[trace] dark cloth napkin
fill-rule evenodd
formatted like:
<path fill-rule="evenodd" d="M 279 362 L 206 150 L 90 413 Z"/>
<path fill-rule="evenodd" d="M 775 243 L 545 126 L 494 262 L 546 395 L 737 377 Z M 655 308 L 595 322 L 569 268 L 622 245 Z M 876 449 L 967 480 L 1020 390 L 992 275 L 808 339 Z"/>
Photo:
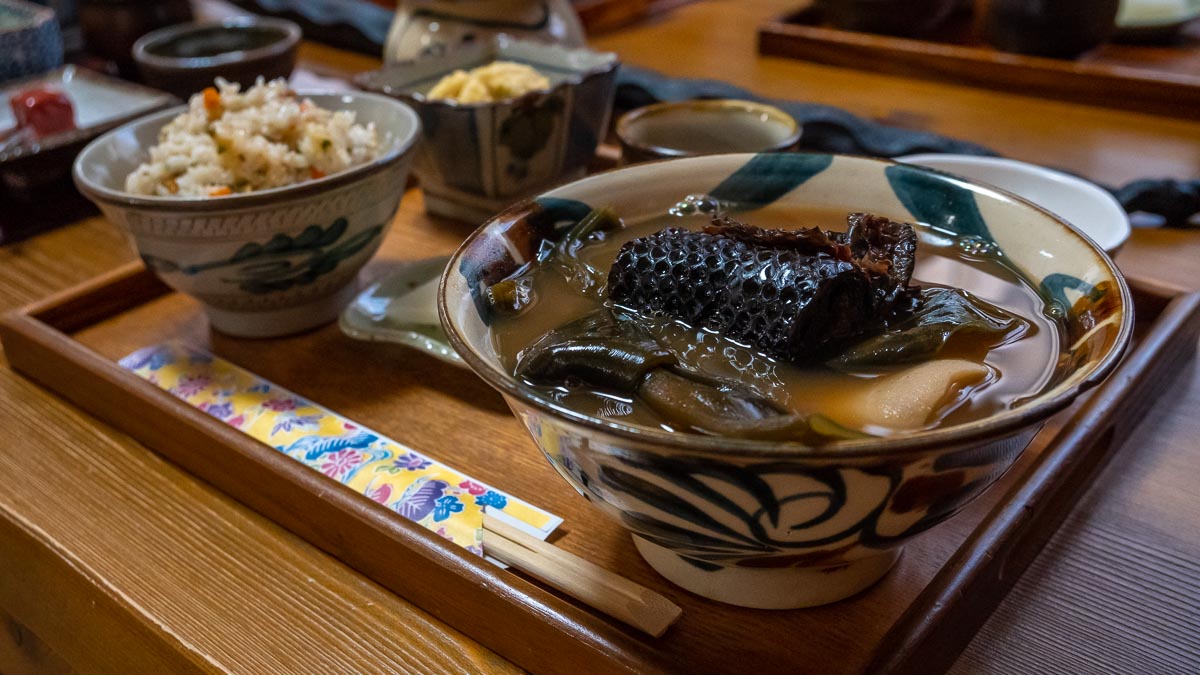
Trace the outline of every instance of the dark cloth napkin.
<path fill-rule="evenodd" d="M 833 106 L 764 98 L 742 88 L 718 80 L 673 78 L 649 70 L 623 65 L 617 77 L 616 106 L 618 110 L 629 110 L 657 102 L 704 98 L 735 98 L 769 103 L 787 112 L 804 125 L 800 146 L 803 150 L 881 157 L 892 157 L 926 152 L 997 156 L 996 152 L 981 145 L 929 132 L 904 129 L 868 120 Z M 1130 214 L 1150 214 L 1150 221 L 1173 227 L 1195 227 L 1195 215 L 1200 214 L 1200 180 L 1142 179 L 1117 187 L 1100 184 L 1112 193 Z"/>
<path fill-rule="evenodd" d="M 630 110 L 657 102 L 704 98 L 731 98 L 769 103 L 785 111 L 804 126 L 799 148 L 809 151 L 887 157 L 930 152 L 994 156 L 998 153 L 980 145 L 932 133 L 898 128 L 870 121 L 833 106 L 801 102 L 765 99 L 747 90 L 722 81 L 702 79 L 671 78 L 653 71 L 622 65 L 618 73 L 615 105 L 618 110 Z"/>

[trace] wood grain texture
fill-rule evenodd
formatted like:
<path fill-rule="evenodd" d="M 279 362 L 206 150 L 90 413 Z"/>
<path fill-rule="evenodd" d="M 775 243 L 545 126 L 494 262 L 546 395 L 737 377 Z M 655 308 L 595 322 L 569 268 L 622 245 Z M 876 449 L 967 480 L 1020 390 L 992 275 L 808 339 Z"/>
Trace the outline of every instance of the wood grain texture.
<path fill-rule="evenodd" d="M 946 27 L 936 39 L 915 40 L 838 29 L 822 24 L 820 11 L 806 10 L 789 14 L 764 24 L 759 30 L 759 47 L 761 54 L 801 59 L 829 65 L 976 86 L 1003 91 L 1018 90 L 1031 95 L 1096 105 L 1196 119 L 1200 116 L 1200 42 L 1188 37 L 1174 46 L 1151 47 L 1110 44 L 1102 46 L 1074 60 L 1035 57 L 1002 52 L 977 41 L 970 29 L 971 17 L 965 16 Z"/>
<path fill-rule="evenodd" d="M 433 668 L 463 656 L 477 670 L 505 669 L 505 665 L 445 627 L 131 442 L 0 367 L 0 400 L 13 408 L 12 437 L 23 439 L 19 450 L 0 447 L 0 520 L 33 525 L 101 582 L 136 601 L 136 611 L 156 628 L 137 649 L 182 638 L 198 652 L 215 655 L 225 670 L 285 670 L 260 654 L 283 654 L 287 664 L 370 672 L 414 657 Z M 1174 622 L 1145 643 L 1133 641 L 1163 616 L 1168 598 L 1185 598 L 1182 612 L 1195 614 L 1195 583 L 1173 574 L 1129 576 L 1135 563 L 1075 547 L 1094 529 L 1105 529 L 1131 553 L 1144 549 L 1195 559 L 1200 554 L 1195 486 L 1200 483 L 1199 375 L 1192 369 L 1130 441 L 1129 452 L 1114 464 L 965 654 L 958 672 L 1030 672 L 1116 669 L 1149 652 L 1172 658 L 1170 670 L 1194 671 L 1200 656 L 1170 643 Z M 597 37 L 593 46 L 618 52 L 625 62 L 681 76 L 719 77 L 765 95 L 837 105 L 867 117 L 976 140 L 1012 157 L 1063 168 L 1109 183 L 1149 176 L 1185 178 L 1200 175 L 1200 123 L 1150 116 L 755 55 L 756 26 L 797 6 L 798 0 L 707 0 L 682 6 L 654 20 Z M 502 486 L 513 467 L 540 465 L 498 397 L 463 372 L 431 362 L 401 347 L 349 344 L 319 332 L 304 347 L 309 356 L 346 349 L 348 360 L 367 358 L 390 367 L 396 399 L 359 402 L 354 414 L 365 419 L 396 406 L 414 405 L 415 420 L 380 429 L 403 441 L 442 437 L 447 449 L 474 439 L 450 416 L 421 420 L 421 401 L 451 402 L 451 412 L 477 407 L 470 423 L 497 421 L 480 474 Z M 0 250 L 0 308 L 12 308 L 91 277 L 133 258 L 115 229 L 97 218 Z M 1139 230 L 1117 259 L 1124 269 L 1194 288 L 1200 284 L 1200 242 L 1193 232 Z M 300 364 L 273 366 L 265 375 L 298 383 L 296 389 L 336 408 L 352 396 L 356 382 L 347 375 L 315 383 Z M 305 44 L 300 66 L 334 76 L 375 67 L 372 59 Z M 1119 581 L 1153 575 L 1174 593 L 1132 588 L 1118 613 L 1109 598 L 1077 590 L 1101 573 Z M 423 241 L 424 251 L 448 252 L 470 229 L 445 223 L 421 234 L 393 231 L 397 242 Z M 576 552 L 628 551 L 628 539 L 619 532 L 601 531 L 583 541 L 569 521 L 564 529 Z M 34 631 L 56 651 L 90 625 L 82 619 L 65 631 Z M 546 506 L 577 499 L 552 472 L 545 482 Z M 624 573 L 643 583 L 658 581 L 640 559 L 626 553 Z M 324 599 L 311 607 L 295 602 L 287 592 L 318 583 Z M 675 589 L 667 594 L 686 608 L 683 622 L 704 622 L 691 609 L 706 604 Z M 884 583 L 902 588 L 911 583 L 910 553 Z M 783 629 L 771 633 L 780 645 L 803 643 L 803 634 Z M 816 613 L 819 620 L 836 624 L 845 611 L 838 605 Z M 204 319 L 194 316 L 178 330 L 205 335 Z M 786 670 L 821 669 L 798 654 Z M 357 652 L 349 642 L 363 632 L 372 648 Z M 0 570 L 22 552 L 0 549 Z M 853 649 L 856 639 L 830 640 L 832 649 Z M 870 606 L 871 590 L 860 605 L 866 613 L 888 611 Z M 276 566 L 268 573 L 252 574 L 265 560 Z M 98 452 L 106 469 L 97 472 L 90 461 Z M 156 553 L 151 564 L 141 561 L 147 547 Z M 931 556 L 950 554 L 929 542 Z M 159 334 L 147 329 L 144 345 Z"/>
<path fill-rule="evenodd" d="M 75 673 L 65 661 L 28 628 L 0 609 L 0 673 L 11 675 L 71 675 Z"/>
<path fill-rule="evenodd" d="M 659 672 L 665 670 L 656 653 L 621 630 L 487 563 L 345 486 L 338 484 L 200 411 L 150 383 L 129 374 L 111 360 L 98 357 L 71 338 L 28 316 L 20 313 L 6 317 L 0 326 L 5 352 L 13 368 L 134 437 L 167 458 L 426 611 L 533 671 L 568 674 L 574 662 L 591 662 L 593 673 Z M 88 284 L 99 306 L 120 307 L 121 291 L 152 275 L 144 273 L 112 275 L 110 287 Z M 68 304 L 87 299 L 74 291 L 63 295 Z M 56 308 L 47 307 L 42 313 L 52 314 Z M 359 394 L 374 393 L 360 387 Z"/>
<path fill-rule="evenodd" d="M 998 499 L 1002 507 L 991 512 L 931 580 L 928 589 L 903 613 L 875 650 L 868 671 L 920 674 L 947 670 L 1009 590 L 1012 582 L 1023 574 L 1097 475 L 1120 449 L 1168 384 L 1195 359 L 1197 339 L 1200 335 L 1200 292 L 1174 297 L 1105 384 L 1087 398 L 1030 467 L 1028 474 Z M 1147 320 L 1151 310 L 1143 303 L 1137 310 Z"/>
<path fill-rule="evenodd" d="M 3 563 L 0 604 L 39 635 L 57 636 L 50 644 L 80 671 L 124 672 L 129 663 L 144 665 L 138 672 L 172 672 L 193 669 L 253 672 L 338 671 L 472 672 L 505 667 L 500 659 L 386 592 L 236 504 L 126 438 L 84 422 L 77 411 L 5 369 L 0 374 L 0 427 L 13 437 L 39 437 L 38 461 L 23 461 L 29 453 L 0 452 L 0 475 L 23 488 L 0 493 Z M 47 468 L 79 466 L 80 474 Z M 46 590 L 55 588 L 54 603 L 45 602 Z"/>
<path fill-rule="evenodd" d="M 1194 412 L 1200 404 L 1200 381 L 1195 365 L 1181 375 L 1190 382 L 1148 412 L 1145 422 L 1127 442 L 1126 452 L 1108 468 L 955 665 L 953 674 L 1043 672 L 1194 673 L 1200 661 L 1200 540 L 1200 501 L 1195 499 L 1197 442 L 1200 426 Z"/>
<path fill-rule="evenodd" d="M 824 672 L 858 672 L 881 658 L 874 645 L 887 645 L 894 625 L 985 514 L 997 505 L 1007 489 L 1017 490 L 1025 470 L 1038 464 L 1050 435 L 1045 433 L 997 489 L 979 498 L 967 512 L 907 546 L 904 563 L 877 587 L 837 605 L 809 610 L 762 613 L 699 600 L 649 573 L 645 581 L 637 577 L 647 569 L 621 528 L 588 505 L 557 479 L 495 394 L 463 370 L 467 382 L 451 383 L 424 369 L 458 370 L 424 357 L 393 363 L 377 345 L 356 344 L 331 326 L 302 335 L 272 340 L 241 340 L 209 332 L 195 300 L 171 293 L 105 319 L 68 338 L 24 317 L 5 319 L 4 340 L 14 365 L 256 509 L 523 666 L 539 671 L 558 672 L 566 664 L 589 659 L 594 670 L 625 666 L 640 672 L 661 668 L 656 651 L 672 663 L 727 672 L 743 668 L 787 669 L 796 663 L 828 663 L 836 653 L 838 664 L 824 667 Z M 447 556 L 449 545 L 435 537 L 411 537 L 415 527 L 365 499 L 292 462 L 118 368 L 111 361 L 147 344 L 175 338 L 202 346 L 444 462 L 468 467 L 475 476 L 564 516 L 570 528 L 556 545 L 676 599 L 687 611 L 679 626 L 661 639 L 636 641 L 511 578 L 505 581 L 484 564 L 472 577 L 462 556 Z M 366 276 L 374 277 L 412 254 L 426 252 L 446 228 L 423 214 L 419 192 L 412 190 L 406 196 L 392 229 Z M 781 650 L 777 646 L 796 633 L 818 638 Z M 112 275 L 114 290 L 137 285 L 135 276 Z M 92 284 L 98 306 L 113 305 L 105 288 Z M 403 577 L 391 576 L 383 559 L 409 569 Z M 86 304 L 86 297 L 70 292 L 62 295 L 66 303 Z M 1196 323 L 1194 300 L 1179 314 Z M 482 472 L 499 456 L 505 461 L 491 474 Z M 908 654 L 905 638 L 896 638 L 896 653 Z M 616 542 L 599 550 L 591 545 L 600 538 Z M 38 311 L 47 316 L 62 314 L 48 304 Z M 87 355 L 82 345 L 100 352 L 101 361 Z M 473 597 L 474 611 L 464 614 L 460 608 Z M 500 620 L 508 625 L 502 635 L 491 630 Z M 947 643 L 961 648 L 969 633 Z M 533 654 L 522 649 L 527 643 L 541 645 Z M 529 623 L 530 611 L 546 618 Z M 1034 553 L 1044 537 L 1023 551 Z M 318 357 L 323 368 L 308 367 Z"/>

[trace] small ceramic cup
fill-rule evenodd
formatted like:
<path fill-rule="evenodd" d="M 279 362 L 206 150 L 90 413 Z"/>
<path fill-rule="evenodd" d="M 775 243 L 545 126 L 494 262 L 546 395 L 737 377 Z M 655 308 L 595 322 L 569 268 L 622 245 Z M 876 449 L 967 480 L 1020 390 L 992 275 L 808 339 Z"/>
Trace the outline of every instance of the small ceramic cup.
<path fill-rule="evenodd" d="M 801 136 L 801 125 L 792 117 L 776 107 L 756 102 L 730 99 L 700 99 L 655 104 L 636 109 L 625 114 L 617 121 L 616 130 L 622 150 L 621 164 L 680 157 L 734 153 L 787 151 L 795 148 Z"/>
<path fill-rule="evenodd" d="M 301 33 L 300 27 L 291 21 L 262 17 L 236 17 L 217 22 L 180 24 L 153 31 L 143 36 L 133 45 L 132 53 L 142 79 L 146 84 L 169 92 L 185 100 L 191 95 L 212 84 L 217 76 L 249 88 L 259 76 L 267 80 L 289 76 L 293 69 Z"/>

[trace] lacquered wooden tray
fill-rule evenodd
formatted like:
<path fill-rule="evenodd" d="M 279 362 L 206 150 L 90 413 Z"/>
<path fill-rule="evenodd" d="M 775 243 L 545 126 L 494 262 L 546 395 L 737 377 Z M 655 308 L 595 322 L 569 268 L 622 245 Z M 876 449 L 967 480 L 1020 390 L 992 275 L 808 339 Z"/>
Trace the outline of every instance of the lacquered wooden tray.
<path fill-rule="evenodd" d="M 1054 418 L 1007 476 L 957 516 L 908 545 L 898 566 L 876 586 L 849 600 L 810 610 L 764 611 L 735 608 L 696 597 L 663 581 L 639 558 L 628 535 L 582 499 L 546 463 L 498 395 L 470 373 L 401 346 L 352 341 L 332 325 L 304 335 L 276 340 L 240 340 L 211 332 L 196 301 L 168 289 L 136 264 L 6 316 L 0 323 L 0 338 L 12 367 L 78 405 L 517 664 L 535 672 L 779 671 L 860 672 L 883 668 L 928 673 L 948 666 L 1033 558 L 1173 373 L 1195 355 L 1200 325 L 1200 294 L 1180 295 L 1144 282 L 1135 283 L 1140 328 L 1138 345 L 1115 374 L 1084 403 Z M 294 462 L 120 368 L 115 360 L 139 348 L 175 337 L 189 341 L 414 448 L 566 518 L 556 544 L 664 594 L 685 609 L 681 621 L 659 639 L 643 637 L 523 577 L 494 567 L 357 493 Z M 449 253 L 471 228 L 425 216 L 419 190 L 409 192 L 380 254 L 364 273 L 364 281 L 384 275 L 394 262 Z"/>
<path fill-rule="evenodd" d="M 1195 119 L 1200 118 L 1200 22 L 1192 22 L 1174 44 L 1162 46 L 1105 44 L 1071 61 L 1000 52 L 978 40 L 969 11 L 958 15 L 929 39 L 910 39 L 837 29 L 824 24 L 821 12 L 810 4 L 763 25 L 758 31 L 759 54 L 796 58 L 834 66 L 970 85 L 1019 94 Z"/>

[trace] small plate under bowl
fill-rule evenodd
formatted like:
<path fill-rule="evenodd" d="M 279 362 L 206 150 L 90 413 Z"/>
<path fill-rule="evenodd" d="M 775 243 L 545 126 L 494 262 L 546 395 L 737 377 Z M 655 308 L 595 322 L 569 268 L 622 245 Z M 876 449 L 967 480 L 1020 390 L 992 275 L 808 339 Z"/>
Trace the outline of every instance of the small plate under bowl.
<path fill-rule="evenodd" d="M 436 303 L 437 284 L 444 269 L 449 260 L 449 256 L 402 263 L 381 281 L 372 285 L 358 295 L 341 315 L 339 326 L 346 335 L 359 340 L 398 343 L 417 349 L 445 362 L 465 368 L 465 364 L 448 342 L 438 318 Z"/>

